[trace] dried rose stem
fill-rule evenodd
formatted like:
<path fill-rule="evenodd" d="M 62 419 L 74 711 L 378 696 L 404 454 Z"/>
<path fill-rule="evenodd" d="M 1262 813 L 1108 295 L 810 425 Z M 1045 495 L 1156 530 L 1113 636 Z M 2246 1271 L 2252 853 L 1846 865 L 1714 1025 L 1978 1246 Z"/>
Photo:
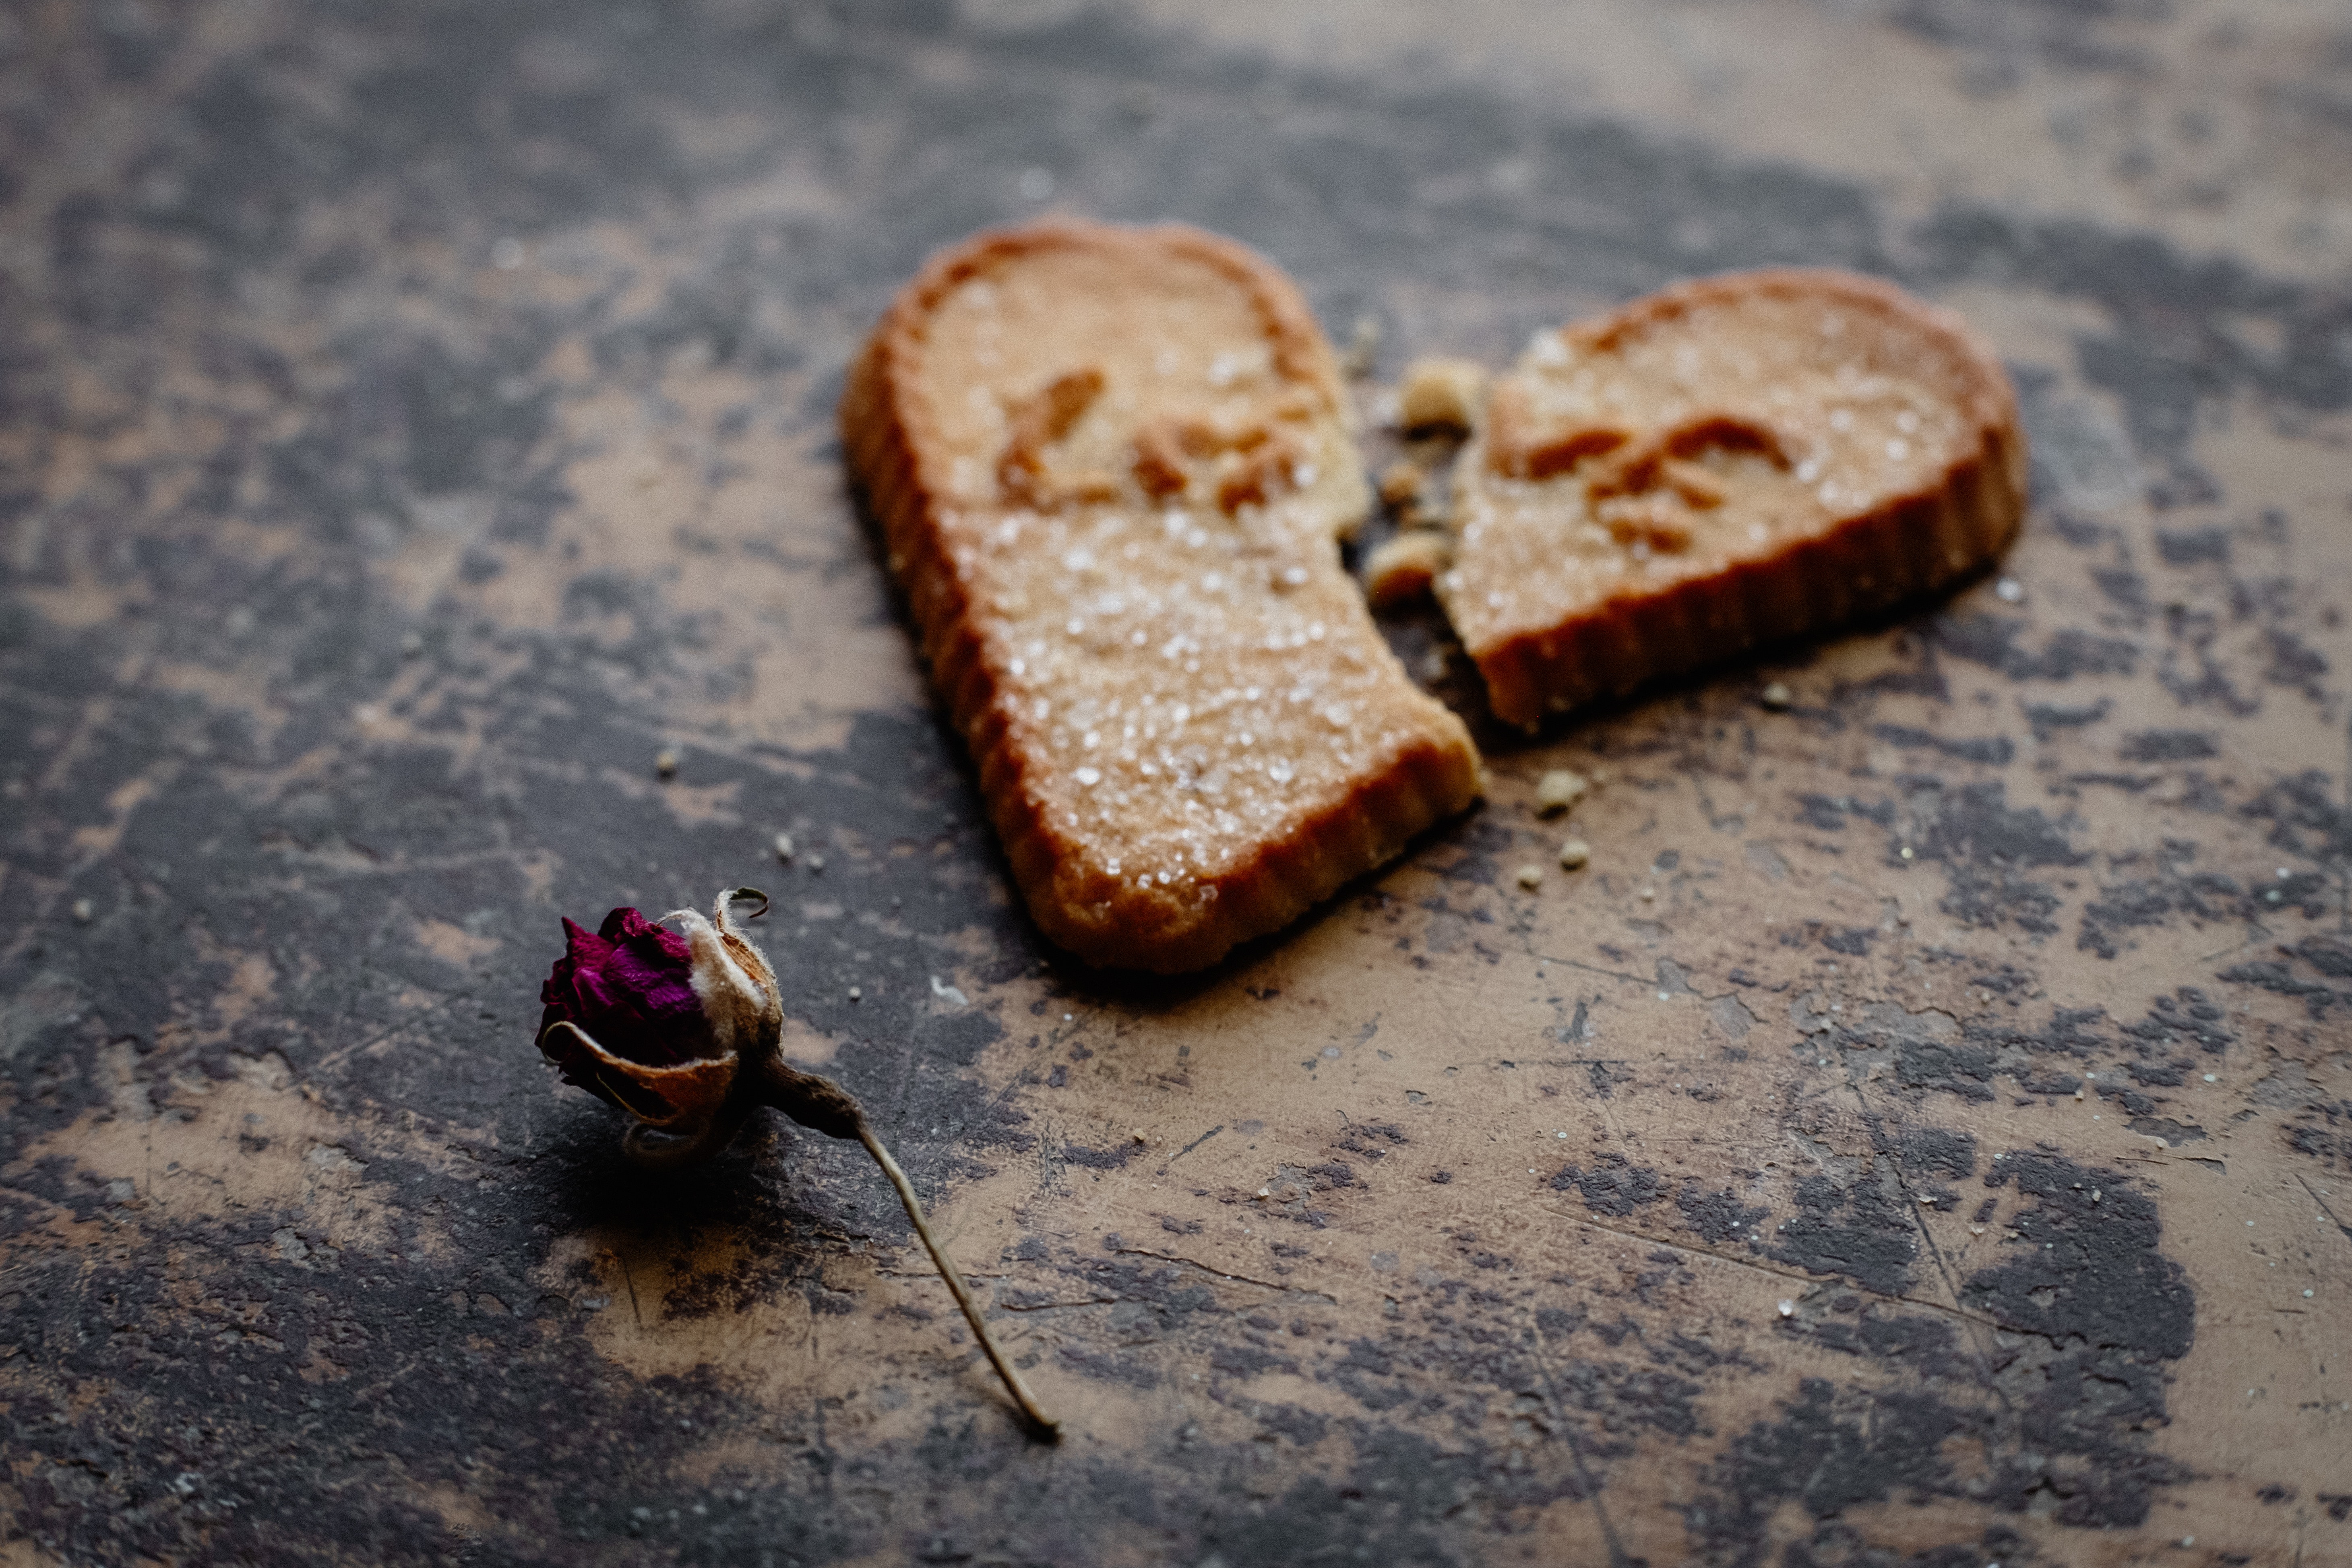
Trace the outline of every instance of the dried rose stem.
<path fill-rule="evenodd" d="M 1016 1400 L 1024 1415 L 1042 1436 L 1051 1439 L 1058 1436 L 1058 1422 L 1047 1415 L 982 1319 L 981 1310 L 947 1252 L 931 1231 L 909 1179 L 861 1117 L 857 1130 L 861 1142 L 893 1184 L 918 1234 L 951 1291 L 987 1356 Z"/>

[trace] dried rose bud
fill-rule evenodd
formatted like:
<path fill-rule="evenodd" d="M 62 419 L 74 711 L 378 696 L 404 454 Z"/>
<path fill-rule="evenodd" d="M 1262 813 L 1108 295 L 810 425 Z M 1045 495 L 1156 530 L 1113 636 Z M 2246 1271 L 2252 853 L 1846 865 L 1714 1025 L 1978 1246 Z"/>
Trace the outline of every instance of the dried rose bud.
<path fill-rule="evenodd" d="M 659 1129 L 709 1121 L 731 1089 L 738 1053 L 718 1047 L 716 1029 L 696 991 L 690 940 L 649 921 L 635 909 L 614 909 L 595 934 L 565 919 L 569 950 L 555 964 L 541 990 L 541 1048 L 560 1067 L 563 1079 Z"/>
<path fill-rule="evenodd" d="M 756 1108 L 769 1105 L 814 1131 L 863 1144 L 888 1178 L 982 1347 L 1027 1417 L 1047 1437 L 1057 1432 L 986 1327 L 974 1300 L 929 1226 L 910 1183 L 871 1129 L 855 1100 L 829 1079 L 792 1068 L 781 1059 L 781 991 L 768 962 L 734 924 L 731 909 L 737 901 L 757 900 L 754 919 L 767 910 L 768 898 L 754 889 L 730 889 L 719 893 L 709 920 L 695 910 L 677 910 L 651 922 L 634 908 L 614 908 L 593 935 L 566 918 L 567 950 L 542 985 L 539 1045 L 564 1079 L 637 1119 L 624 1139 L 624 1154 L 640 1165 L 660 1168 L 694 1163 L 724 1149 Z"/>

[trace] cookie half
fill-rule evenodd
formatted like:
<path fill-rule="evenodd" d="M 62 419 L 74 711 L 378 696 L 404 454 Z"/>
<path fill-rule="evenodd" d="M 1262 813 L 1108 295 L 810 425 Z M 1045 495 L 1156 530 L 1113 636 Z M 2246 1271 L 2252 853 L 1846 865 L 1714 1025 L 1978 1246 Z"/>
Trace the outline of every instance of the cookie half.
<path fill-rule="evenodd" d="M 1439 595 L 1501 718 L 1519 724 L 1773 641 L 1827 629 L 1950 583 L 1989 563 L 2014 535 L 2026 507 L 2028 458 L 2012 390 L 1995 355 L 1958 318 L 1877 280 L 1830 270 L 1784 269 L 1719 276 L 1674 287 L 1599 318 L 1541 333 L 1492 390 L 1483 426 L 1464 448 L 1454 478 L 1455 564 L 1438 582 Z"/>
<path fill-rule="evenodd" d="M 1370 504 L 1335 357 L 1296 288 L 1266 261 L 1235 244 L 1194 229 L 1052 222 L 982 235 L 932 258 L 898 296 L 852 369 L 840 413 L 846 453 L 881 528 L 940 695 L 971 751 L 991 816 L 1033 917 L 1051 939 L 1093 963 L 1174 973 L 1211 964 L 1238 942 L 1278 929 L 1479 795 L 1484 773 L 1461 721 L 1412 686 L 1378 633 L 1339 557 L 1338 538 Z"/>

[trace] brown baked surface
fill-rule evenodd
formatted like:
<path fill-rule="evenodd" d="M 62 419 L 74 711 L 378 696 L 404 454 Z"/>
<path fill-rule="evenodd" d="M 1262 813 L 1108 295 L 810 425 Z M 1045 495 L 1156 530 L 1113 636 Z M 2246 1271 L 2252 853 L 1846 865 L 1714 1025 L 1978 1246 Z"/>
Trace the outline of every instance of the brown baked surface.
<path fill-rule="evenodd" d="M 1763 642 L 1820 630 L 1948 583 L 1990 561 L 2011 539 L 2025 509 L 2027 454 L 2011 389 L 1993 353 L 1956 317 L 1877 280 L 1836 271 L 1786 269 L 1720 276 L 1673 287 L 1597 319 L 1540 334 L 1494 387 L 1484 426 L 1462 452 L 1454 480 L 1455 566 L 1439 580 L 1440 598 L 1486 681 L 1495 713 L 1517 723 L 1732 655 Z"/>
<path fill-rule="evenodd" d="M 1296 289 L 1265 261 L 1234 244 L 1192 229 L 1052 222 L 978 236 L 931 258 L 887 311 L 851 373 L 840 412 L 846 452 L 886 535 L 891 568 L 906 591 L 935 683 L 972 752 L 992 817 L 1034 919 L 1051 938 L 1093 963 L 1173 973 L 1211 964 L 1236 942 L 1279 928 L 1480 793 L 1483 771 L 1462 722 L 1412 686 L 1380 637 L 1339 557 L 1337 539 L 1370 505 L 1334 356 Z"/>

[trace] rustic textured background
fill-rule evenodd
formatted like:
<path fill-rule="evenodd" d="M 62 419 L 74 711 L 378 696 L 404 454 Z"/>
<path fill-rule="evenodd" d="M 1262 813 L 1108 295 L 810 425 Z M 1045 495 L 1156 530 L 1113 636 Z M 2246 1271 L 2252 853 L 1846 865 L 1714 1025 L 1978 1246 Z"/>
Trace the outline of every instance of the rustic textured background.
<path fill-rule="evenodd" d="M 2347 694 L 2352 662 L 2352 21 L 2322 0 L 1610 0 L 1305 9 L 1268 5 L 24 2 L 0 10 L 0 1563 L 2325 1563 L 2352 1557 L 2352 965 Z M 2011 360 L 2036 449 L 2037 510 L 2005 573 L 1900 621 L 1494 746 L 1495 797 L 1297 931 L 1187 984 L 1113 984 L 1057 961 L 1019 911 L 840 476 L 829 418 L 845 354 L 926 251 L 976 226 L 1045 209 L 1194 220 L 1247 239 L 1297 274 L 1337 337 L 1381 325 L 1376 386 L 1417 351 L 1505 357 L 1529 330 L 1696 271 L 1801 260 L 1884 272 L 1969 313 Z M 625 1173 L 605 1108 L 556 1085 L 530 1042 L 559 915 L 697 902 L 740 880 L 777 893 L 763 935 L 790 987 L 790 1044 L 866 1098 L 1070 1433 L 1055 1449 L 1027 1441 L 858 1151 L 769 1123 L 710 1169 L 663 1183 Z M 1561 834 L 1529 812 L 1532 779 L 1565 763 L 1608 775 L 1573 818 L 1594 864 L 1517 888 Z M 1425 619 L 1393 627 L 1415 670 L 1460 695 Z"/>

